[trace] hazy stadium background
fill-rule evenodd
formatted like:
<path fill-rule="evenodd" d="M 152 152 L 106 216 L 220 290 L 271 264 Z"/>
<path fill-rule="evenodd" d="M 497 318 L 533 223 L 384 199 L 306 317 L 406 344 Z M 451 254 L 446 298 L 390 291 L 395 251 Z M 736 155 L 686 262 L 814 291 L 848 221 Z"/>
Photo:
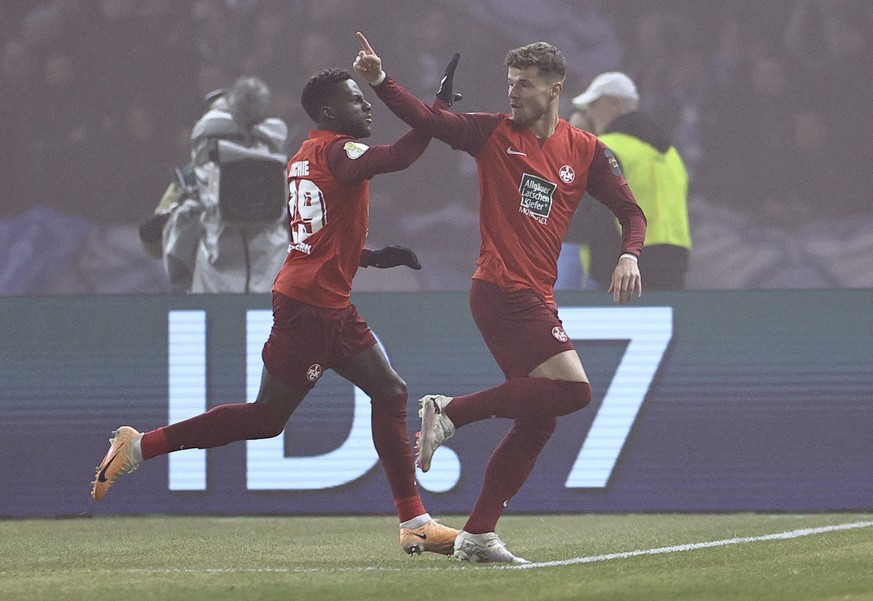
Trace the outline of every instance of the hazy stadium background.
<path fill-rule="evenodd" d="M 873 427 L 873 260 L 872 152 L 873 8 L 868 0 L 1 0 L 0 5 L 0 401 L 0 597 L 4 599 L 235 599 L 493 598 L 817 600 L 873 598 L 869 513 L 873 496 L 869 433 Z M 304 79 L 324 66 L 352 66 L 356 29 L 366 32 L 392 75 L 424 99 L 433 95 L 447 58 L 463 53 L 455 85 L 465 96 L 457 111 L 506 111 L 504 52 L 540 38 L 557 44 L 570 60 L 562 111 L 595 74 L 621 69 L 637 79 L 647 109 L 672 132 L 692 171 L 692 265 L 686 293 L 645 295 L 633 310 L 670 310 L 670 339 L 609 483 L 597 488 L 567 487 L 566 477 L 626 353 L 625 339 L 585 340 L 579 344 L 597 391 L 592 407 L 568 419 L 499 528 L 512 550 L 535 561 L 597 560 L 527 571 L 467 570 L 433 555 L 410 561 L 398 548 L 388 488 L 377 465 L 348 485 L 320 490 L 249 490 L 246 480 L 246 444 L 212 450 L 199 471 L 207 490 L 170 490 L 166 458 L 122 482 L 100 506 L 87 493 L 109 431 L 124 420 L 148 429 L 168 422 L 172 356 L 200 361 L 199 403 L 243 401 L 263 336 L 247 328 L 252 311 L 268 312 L 269 296 L 218 295 L 198 298 L 171 295 L 160 263 L 147 257 L 136 240 L 136 226 L 150 215 L 176 167 L 188 162 L 188 137 L 205 93 L 244 75 L 260 75 L 274 89 L 275 113 L 289 124 L 291 152 L 311 127 L 298 102 Z M 466 312 L 466 294 L 478 244 L 475 168 L 470 158 L 435 141 L 412 169 L 373 180 L 370 243 L 411 245 L 425 265 L 421 272 L 362 270 L 356 283 L 364 315 L 386 343 L 391 360 L 410 385 L 410 401 L 448 383 L 462 393 L 493 384 L 501 377 Z M 347 434 L 353 391 L 331 374 L 295 416 L 282 458 L 329 450 Z M 450 491 L 421 482 L 430 510 L 459 527 L 477 492 L 485 456 L 507 425 L 492 419 L 452 442 L 465 477 Z M 752 536 L 753 543 L 600 562 L 597 556 Z M 195 348 L 173 349 L 168 324 L 176 313 L 196 317 Z M 371 94 L 376 120 L 372 144 L 392 141 L 405 129 Z M 607 295 L 569 292 L 559 295 L 562 306 L 577 311 L 610 304 Z M 856 529 L 763 542 L 758 537 L 856 523 Z M 585 323 L 603 332 L 628 311 L 609 308 L 609 319 Z M 174 455 L 196 462 L 198 450 Z M 100 519 L 25 519 L 95 516 Z"/>
<path fill-rule="evenodd" d="M 150 215 L 174 168 L 188 160 L 188 136 L 205 93 L 245 73 L 263 77 L 275 91 L 275 113 L 290 123 L 292 151 L 310 126 L 298 105 L 304 79 L 325 65 L 350 65 L 359 48 L 353 32 L 363 29 L 384 58 L 386 69 L 424 98 L 432 95 L 449 56 L 462 52 L 456 87 L 465 94 L 461 110 L 506 110 L 504 51 L 531 40 L 548 39 L 563 49 L 569 64 L 564 105 L 599 71 L 621 68 L 638 79 L 646 108 L 671 130 L 694 174 L 692 273 L 689 292 L 646 295 L 631 307 L 610 307 L 592 317 L 587 308 L 611 304 L 607 293 L 564 292 L 561 313 L 591 374 L 596 396 L 590 408 L 566 420 L 538 471 L 546 480 L 520 493 L 513 506 L 524 511 L 767 510 L 794 511 L 865 510 L 871 484 L 867 433 L 871 427 L 873 232 L 870 184 L 873 8 L 858 0 L 589 2 L 496 0 L 404 3 L 327 0 L 50 0 L 3 4 L 2 114 L 4 155 L 0 277 L 0 516 L 81 514 L 95 507 L 77 485 L 103 451 L 106 433 L 125 420 L 144 429 L 165 425 L 181 402 L 192 415 L 218 403 L 243 401 L 260 374 L 260 351 L 269 323 L 269 295 L 170 296 L 160 262 L 147 258 L 136 240 L 136 225 Z M 424 270 L 361 270 L 356 302 L 387 346 L 388 356 L 410 385 L 410 401 L 436 391 L 459 394 L 491 386 L 501 378 L 469 317 L 466 294 L 478 244 L 475 175 L 470 158 L 435 141 L 412 169 L 374 179 L 370 244 L 407 243 L 421 255 Z M 290 456 L 325 453 L 350 437 L 372 452 L 368 427 L 349 435 L 350 406 L 360 404 L 365 426 L 368 400 L 332 374 L 312 395 L 275 453 L 276 467 Z M 207 482 L 205 463 L 197 463 L 198 490 L 220 484 L 226 494 L 210 511 L 316 512 L 330 501 L 337 512 L 350 510 L 342 488 L 319 489 L 305 498 L 288 487 L 268 504 L 245 478 L 246 444 L 209 452 L 226 475 Z M 160 463 L 99 508 L 103 513 L 187 512 Z M 488 452 L 485 435 L 452 442 L 464 466 L 439 486 L 421 485 L 439 498 L 442 511 L 464 511 L 476 496 L 478 478 L 461 477 Z M 580 445 L 597 449 L 602 434 L 614 444 L 610 475 L 594 496 L 584 478 L 564 483 Z M 43 477 L 34 482 L 12 460 L 47 436 L 70 451 L 35 457 Z M 392 140 L 406 129 L 373 98 L 377 124 L 373 142 Z M 381 473 L 368 465 L 346 480 L 385 494 Z M 369 491 L 355 513 L 376 511 L 384 505 Z M 169 384 L 180 364 L 189 380 L 183 391 Z M 480 426 L 497 440 L 505 426 L 497 420 Z M 621 427 L 612 432 L 607 413 L 621 407 Z M 194 451 L 173 456 L 173 461 L 202 461 Z M 176 318 L 192 319 L 190 329 L 173 327 Z"/>
<path fill-rule="evenodd" d="M 0 145 L 4 159 L 0 213 L 0 294 L 149 293 L 169 291 L 160 263 L 146 257 L 137 244 L 134 227 L 149 215 L 170 179 L 171 169 L 188 161 L 187 137 L 206 92 L 249 74 L 263 77 L 275 91 L 275 113 L 290 124 L 289 150 L 293 150 L 311 125 L 298 103 L 304 78 L 325 66 L 350 66 L 358 47 L 353 32 L 363 29 L 384 58 L 386 69 L 420 96 L 430 98 L 451 53 L 463 53 L 455 85 L 466 96 L 457 110 L 506 111 L 504 54 L 508 48 L 542 38 L 558 45 L 570 61 L 562 112 L 569 115 L 569 101 L 599 71 L 622 69 L 638 80 L 644 106 L 672 132 L 692 171 L 692 267 L 688 284 L 690 289 L 861 288 L 873 286 L 873 209 L 871 205 L 871 87 L 873 83 L 873 9 L 863 0 L 698 1 L 694 0 L 480 0 L 438 0 L 404 3 L 368 0 L 43 0 L 1 4 L 2 70 L 0 74 Z M 466 290 L 477 247 L 475 170 L 470 158 L 435 142 L 409 171 L 374 179 L 371 244 L 401 243 L 414 247 L 426 268 L 419 273 L 361 274 L 359 290 Z M 405 128 L 376 101 L 374 143 L 391 141 Z"/>

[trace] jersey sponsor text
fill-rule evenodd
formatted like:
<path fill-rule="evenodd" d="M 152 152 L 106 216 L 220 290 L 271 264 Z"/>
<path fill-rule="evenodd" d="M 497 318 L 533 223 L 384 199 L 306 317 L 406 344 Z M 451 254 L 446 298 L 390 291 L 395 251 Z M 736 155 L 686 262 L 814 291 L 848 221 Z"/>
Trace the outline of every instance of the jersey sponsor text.
<path fill-rule="evenodd" d="M 553 194 L 557 186 L 553 183 L 533 175 L 528 174 L 524 174 L 520 185 L 521 201 L 519 212 L 533 218 L 543 224 L 547 223 L 551 211 L 553 199 Z"/>

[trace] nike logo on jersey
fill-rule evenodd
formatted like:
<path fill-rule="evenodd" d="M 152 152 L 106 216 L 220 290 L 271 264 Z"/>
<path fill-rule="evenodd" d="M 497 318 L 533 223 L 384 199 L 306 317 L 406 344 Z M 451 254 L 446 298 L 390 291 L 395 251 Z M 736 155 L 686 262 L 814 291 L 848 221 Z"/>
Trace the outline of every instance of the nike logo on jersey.
<path fill-rule="evenodd" d="M 506 148 L 506 153 L 510 155 L 527 156 L 526 153 L 524 153 L 520 151 L 515 150 L 510 146 Z"/>

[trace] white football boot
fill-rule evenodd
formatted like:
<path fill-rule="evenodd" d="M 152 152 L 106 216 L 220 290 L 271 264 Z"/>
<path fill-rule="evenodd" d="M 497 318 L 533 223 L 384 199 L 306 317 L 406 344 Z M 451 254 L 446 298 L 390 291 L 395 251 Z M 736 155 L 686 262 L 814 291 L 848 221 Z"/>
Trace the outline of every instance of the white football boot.
<path fill-rule="evenodd" d="M 453 557 L 459 560 L 474 563 L 493 563 L 526 564 L 531 563 L 527 560 L 514 555 L 507 549 L 496 533 L 492 532 L 480 534 L 471 534 L 462 530 L 455 539 Z"/>
<path fill-rule="evenodd" d="M 446 440 L 454 435 L 455 427 L 444 412 L 445 408 L 454 398 L 442 395 L 426 395 L 419 400 L 419 407 L 418 414 L 422 421 L 420 431 L 416 434 L 417 443 L 416 453 L 418 457 L 417 464 L 423 472 L 427 472 L 430 468 L 433 455 L 436 449 Z"/>

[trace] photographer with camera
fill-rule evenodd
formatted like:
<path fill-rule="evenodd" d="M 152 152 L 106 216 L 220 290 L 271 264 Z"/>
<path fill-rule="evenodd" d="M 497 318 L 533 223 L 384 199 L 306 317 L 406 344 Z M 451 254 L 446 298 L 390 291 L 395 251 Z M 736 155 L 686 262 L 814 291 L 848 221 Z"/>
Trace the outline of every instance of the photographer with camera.
<path fill-rule="evenodd" d="M 191 136 L 192 162 L 175 172 L 175 179 L 163 197 L 154 217 L 140 228 L 140 239 L 149 255 L 162 259 L 173 289 L 178 292 L 196 293 L 215 292 L 269 292 L 273 281 L 287 254 L 285 155 L 283 151 L 288 128 L 281 119 L 267 117 L 271 91 L 264 82 L 254 76 L 237 79 L 231 88 L 213 92 L 207 96 L 207 110 L 194 126 Z"/>

